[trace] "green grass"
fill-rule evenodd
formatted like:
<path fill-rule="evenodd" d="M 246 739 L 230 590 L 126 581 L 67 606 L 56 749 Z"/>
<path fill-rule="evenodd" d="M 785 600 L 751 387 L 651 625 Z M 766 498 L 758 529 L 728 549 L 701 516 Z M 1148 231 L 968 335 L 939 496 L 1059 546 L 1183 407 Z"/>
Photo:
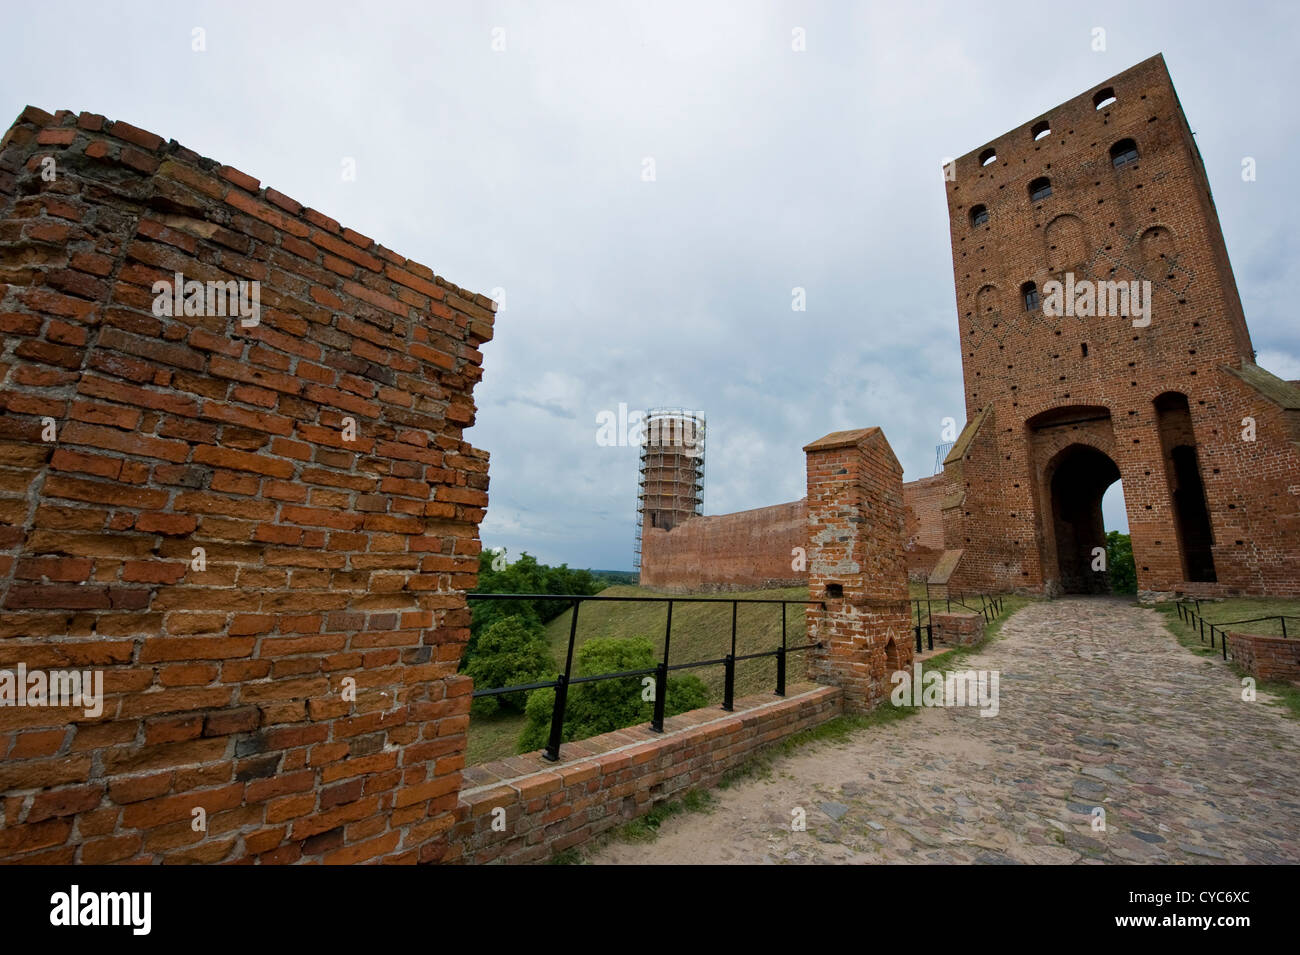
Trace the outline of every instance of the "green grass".
<path fill-rule="evenodd" d="M 731 599 L 770 599 L 807 600 L 807 587 L 786 588 L 704 595 L 719 600 L 718 604 L 680 603 L 674 604 L 670 656 L 670 663 L 719 659 L 731 649 Z M 656 649 L 656 658 L 662 657 L 666 612 L 665 603 L 605 602 L 585 602 L 579 611 L 576 647 L 595 637 L 649 637 Z M 514 755 L 516 741 L 526 722 L 522 715 L 509 713 L 470 719 L 467 764 L 476 765 Z M 736 654 L 771 651 L 781 644 L 781 609 L 777 604 L 738 605 Z M 776 658 L 769 657 L 737 663 L 735 696 L 774 691 L 776 683 Z M 571 619 L 571 609 L 548 623 L 544 632 L 557 668 L 563 667 Z M 801 646 L 807 642 L 804 608 L 798 604 L 785 607 L 787 647 Z M 724 669 L 719 665 L 688 670 L 706 683 L 711 704 L 723 701 Z M 601 592 L 608 596 L 683 596 L 635 586 L 617 585 Z M 787 681 L 792 684 L 804 678 L 804 651 L 787 657 Z M 1003 619 L 1031 601 L 1028 597 L 1006 596 Z M 962 655 L 974 648 L 960 648 L 927 661 L 927 666 L 950 666 L 950 654 Z M 910 599 L 925 598 L 926 590 L 924 583 L 909 584 Z M 936 612 L 948 606 L 936 596 L 933 607 Z M 992 636 L 1001 625 L 1001 619 L 985 631 Z M 978 609 L 979 601 L 973 597 L 966 601 Z M 912 640 L 910 629 L 905 637 Z"/>
<path fill-rule="evenodd" d="M 1003 611 L 992 623 L 986 625 L 983 640 L 979 644 L 971 646 L 958 646 L 936 654 L 923 662 L 923 669 L 932 670 L 945 672 L 956 669 L 970 656 L 979 652 L 991 641 L 998 637 L 1002 627 L 1008 619 L 1018 611 L 1040 598 L 1008 594 L 1003 597 Z M 940 609 L 937 605 L 935 611 Z"/>
<path fill-rule="evenodd" d="M 1300 599 L 1234 597 L 1219 601 L 1201 601 L 1201 612 L 1206 621 L 1206 639 L 1202 642 L 1199 625 L 1195 627 L 1180 618 L 1173 602 L 1158 603 L 1154 609 L 1163 614 L 1165 624 L 1180 644 L 1199 656 L 1222 659 L 1221 646 L 1210 648 L 1208 624 L 1275 615 L 1300 616 Z M 1290 717 L 1300 718 L 1300 687 L 1286 682 L 1258 682 L 1257 690 L 1275 697 Z M 1242 625 L 1241 631 L 1265 635 L 1281 636 L 1281 624 L 1277 621 Z M 1287 620 L 1288 634 L 1293 638 L 1300 638 L 1300 621 Z M 1229 661 L 1228 665 L 1240 678 L 1248 675 L 1235 662 Z"/>
<path fill-rule="evenodd" d="M 778 589 L 729 593 L 719 596 L 716 604 L 676 603 L 673 610 L 669 664 L 723 658 L 731 649 L 731 604 L 722 600 L 754 598 L 807 600 L 807 587 Z M 593 638 L 645 636 L 654 644 L 656 659 L 662 658 L 667 609 L 665 603 L 605 602 L 585 602 L 579 610 L 576 647 Z M 741 605 L 737 609 L 736 655 L 774 650 L 781 645 L 781 606 L 777 605 Z M 773 657 L 737 663 L 735 692 L 737 696 L 776 689 L 776 661 Z M 558 666 L 563 667 L 571 622 L 571 609 L 546 625 L 546 637 Z M 802 606 L 786 606 L 787 647 L 806 644 L 806 628 Z M 724 668 L 719 665 L 688 670 L 707 685 L 712 703 L 723 700 Z M 674 596 L 642 587 L 616 586 L 602 591 L 602 596 Z M 790 655 L 787 660 L 787 679 L 794 683 L 802 672 L 802 653 Z"/>
<path fill-rule="evenodd" d="M 649 842 L 657 838 L 659 828 L 667 820 L 677 815 L 688 812 L 706 812 L 711 810 L 715 799 L 707 790 L 693 789 L 687 791 L 680 799 L 666 800 L 655 805 L 647 812 L 617 828 L 612 834 L 613 838 L 626 842 Z"/>
<path fill-rule="evenodd" d="M 500 711 L 490 716 L 472 715 L 469 723 L 466 760 L 466 765 L 478 765 L 515 755 L 517 741 L 527 722 L 524 714 L 511 711 Z"/>

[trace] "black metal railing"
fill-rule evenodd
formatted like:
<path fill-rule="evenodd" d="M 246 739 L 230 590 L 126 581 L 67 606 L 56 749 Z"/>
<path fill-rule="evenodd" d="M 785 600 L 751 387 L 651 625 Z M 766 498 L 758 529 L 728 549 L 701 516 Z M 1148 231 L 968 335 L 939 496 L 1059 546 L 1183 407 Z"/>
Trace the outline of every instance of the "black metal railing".
<path fill-rule="evenodd" d="M 1276 621 L 1280 622 L 1281 634 L 1283 638 L 1288 638 L 1287 623 L 1288 619 L 1300 622 L 1300 616 L 1292 615 L 1272 615 L 1232 621 L 1208 621 L 1202 616 L 1199 598 L 1188 601 L 1178 601 L 1175 605 L 1180 619 L 1194 630 L 1199 632 L 1200 642 L 1205 643 L 1207 634 L 1206 629 L 1208 625 L 1210 648 L 1216 648 L 1215 638 L 1218 633 L 1222 657 L 1225 661 L 1228 657 L 1227 638 L 1227 628 L 1243 624 Z"/>
<path fill-rule="evenodd" d="M 573 604 L 564 668 L 555 680 L 500 688 L 476 689 L 472 694 L 474 698 L 547 688 L 556 690 L 549 736 L 543 755 L 548 761 L 557 761 L 562 740 L 564 715 L 569 687 L 585 683 L 633 677 L 655 676 L 653 716 L 649 728 L 655 732 L 663 732 L 668 672 L 720 665 L 724 667 L 724 697 L 722 709 L 732 712 L 734 704 L 736 663 L 768 657 L 776 657 L 776 695 L 784 697 L 786 688 L 786 654 L 820 647 L 817 642 L 795 647 L 787 647 L 787 617 L 785 608 L 788 604 L 825 606 L 824 601 L 750 598 L 672 597 L 468 593 L 468 600 L 497 600 L 514 601 L 563 600 Z M 654 667 L 596 675 L 572 676 L 572 670 L 580 605 L 587 602 L 663 603 L 667 606 L 662 659 Z M 670 664 L 671 631 L 674 605 L 683 603 L 732 604 L 730 650 L 724 656 L 714 659 Z M 781 605 L 781 645 L 776 650 L 736 655 L 738 604 L 758 604 Z"/>
<path fill-rule="evenodd" d="M 916 623 L 913 628 L 916 643 L 915 648 L 918 653 L 925 649 L 933 650 L 933 629 L 931 617 L 934 603 L 943 603 L 947 611 L 951 611 L 954 604 L 965 609 L 982 614 L 987 624 L 991 624 L 1001 615 L 1003 608 L 1003 599 L 1001 595 L 969 595 L 959 591 L 956 597 L 949 595 L 939 598 L 916 598 L 909 601 L 915 608 Z M 966 601 L 978 599 L 980 606 L 976 607 Z M 925 623 L 922 623 L 922 605 L 925 605 Z"/>

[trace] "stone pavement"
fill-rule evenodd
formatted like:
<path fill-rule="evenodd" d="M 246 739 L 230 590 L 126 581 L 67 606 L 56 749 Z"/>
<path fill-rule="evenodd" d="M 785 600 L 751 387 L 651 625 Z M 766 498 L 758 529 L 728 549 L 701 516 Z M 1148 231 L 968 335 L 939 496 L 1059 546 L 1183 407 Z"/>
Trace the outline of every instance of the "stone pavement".
<path fill-rule="evenodd" d="M 1005 624 L 1000 635 L 962 667 L 1000 671 L 999 713 L 983 718 L 977 708 L 931 708 L 895 723 L 858 732 L 847 741 L 811 744 L 775 761 L 771 774 L 716 791 L 713 811 L 673 816 L 650 844 L 613 843 L 587 855 L 595 863 L 960 863 L 1300 863 L 1300 723 L 1265 701 L 1242 702 L 1239 680 L 1221 660 L 1202 658 L 1179 646 L 1156 612 L 1111 598 L 1066 598 L 1028 605 Z M 807 831 L 791 831 L 792 809 L 806 812 Z M 1105 831 L 1093 829 L 1094 807 L 1105 810 Z"/>

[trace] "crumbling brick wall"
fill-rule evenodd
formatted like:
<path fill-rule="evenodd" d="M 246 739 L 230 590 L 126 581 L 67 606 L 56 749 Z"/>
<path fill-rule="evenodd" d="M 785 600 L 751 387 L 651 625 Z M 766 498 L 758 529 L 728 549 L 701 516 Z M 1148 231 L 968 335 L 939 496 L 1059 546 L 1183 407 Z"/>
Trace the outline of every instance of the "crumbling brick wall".
<path fill-rule="evenodd" d="M 806 581 L 807 516 L 806 503 L 803 500 L 724 515 L 694 517 L 669 530 L 646 528 L 643 532 L 640 584 L 675 592 L 707 592 L 797 586 Z"/>
<path fill-rule="evenodd" d="M 904 554 L 904 516 L 901 468 L 880 428 L 868 428 L 832 433 L 806 446 L 809 520 L 809 597 L 812 602 L 806 612 L 808 639 L 819 645 L 807 653 L 807 676 L 813 681 L 842 687 L 845 712 L 867 712 L 889 696 L 891 674 L 912 668 L 913 649 L 906 561 Z"/>
<path fill-rule="evenodd" d="M 0 520 L 0 668 L 101 670 L 103 713 L 44 706 L 0 707 L 0 859 L 47 862 L 432 861 L 445 851 L 460 788 L 471 681 L 455 674 L 469 628 L 463 591 L 476 582 L 479 524 L 487 502 L 487 455 L 463 441 L 494 305 L 248 176 L 122 121 L 28 108 L 5 136 L 0 158 Z M 187 280 L 260 282 L 258 321 L 207 314 L 159 315 L 157 283 L 173 283 L 178 272 Z"/>
<path fill-rule="evenodd" d="M 693 518 L 669 530 L 648 527 L 643 531 L 640 584 L 674 592 L 719 592 L 803 585 L 807 580 L 808 509 L 806 499 L 739 512 Z M 922 580 L 932 571 L 943 549 L 942 501 L 947 488 L 942 474 L 902 484 L 905 515 L 904 545 L 909 575 Z"/>

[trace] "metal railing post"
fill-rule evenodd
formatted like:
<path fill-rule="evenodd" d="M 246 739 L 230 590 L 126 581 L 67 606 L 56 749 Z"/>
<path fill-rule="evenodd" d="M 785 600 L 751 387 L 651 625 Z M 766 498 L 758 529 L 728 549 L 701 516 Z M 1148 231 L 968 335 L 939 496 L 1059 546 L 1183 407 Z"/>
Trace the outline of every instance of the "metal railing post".
<path fill-rule="evenodd" d="M 787 640 L 786 605 L 781 603 L 782 624 L 781 645 L 777 654 L 777 682 L 776 695 L 783 697 L 786 695 L 786 650 Z"/>
<path fill-rule="evenodd" d="M 663 732 L 667 689 L 667 679 L 670 645 L 673 602 L 670 598 L 668 602 L 663 659 L 656 667 L 655 682 L 655 696 L 651 726 L 651 730 L 655 732 Z"/>
<path fill-rule="evenodd" d="M 564 713 L 567 700 L 567 689 L 571 673 L 579 611 L 581 600 L 574 600 L 564 673 L 558 676 L 549 739 L 543 756 L 549 761 L 558 761 L 561 742 Z"/>

